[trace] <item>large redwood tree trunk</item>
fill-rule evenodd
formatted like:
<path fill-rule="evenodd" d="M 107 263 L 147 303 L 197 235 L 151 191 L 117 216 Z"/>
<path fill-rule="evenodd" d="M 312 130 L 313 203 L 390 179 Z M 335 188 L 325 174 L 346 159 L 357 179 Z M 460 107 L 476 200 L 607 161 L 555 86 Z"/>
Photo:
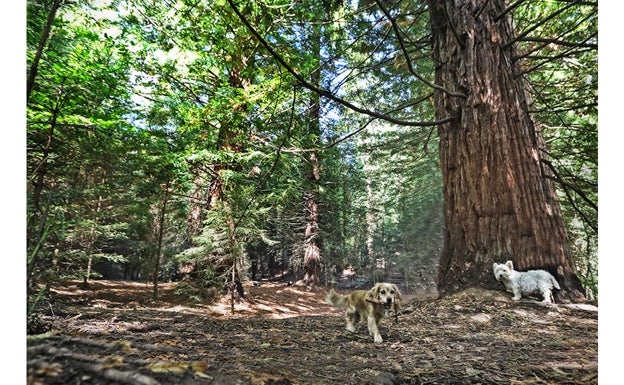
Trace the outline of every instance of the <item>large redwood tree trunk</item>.
<path fill-rule="evenodd" d="M 435 91 L 436 119 L 455 117 L 453 121 L 439 126 L 440 156 L 444 187 L 446 230 L 445 246 L 439 267 L 438 290 L 444 295 L 472 286 L 503 288 L 493 279 L 492 263 L 512 259 L 517 270 L 544 268 L 553 273 L 564 290 L 560 293 L 574 299 L 581 299 L 582 288 L 572 261 L 565 227 L 556 194 L 547 169 L 542 162 L 545 156 L 544 143 L 540 131 L 528 111 L 529 100 L 524 79 L 518 75 L 518 65 L 514 60 L 513 37 L 513 27 L 509 17 L 501 15 L 505 9 L 505 0 L 430 0 L 433 51 L 436 63 L 435 82 L 443 88 Z M 451 96 L 448 91 L 463 93 L 465 97 Z"/>

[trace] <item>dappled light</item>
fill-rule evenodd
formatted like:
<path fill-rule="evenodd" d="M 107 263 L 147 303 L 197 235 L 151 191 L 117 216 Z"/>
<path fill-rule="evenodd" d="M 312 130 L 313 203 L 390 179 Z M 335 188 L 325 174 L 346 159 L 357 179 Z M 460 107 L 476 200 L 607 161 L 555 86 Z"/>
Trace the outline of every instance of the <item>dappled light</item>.
<path fill-rule="evenodd" d="M 229 294 L 223 294 L 217 301 L 204 303 L 185 299 L 174 294 L 177 283 L 163 283 L 159 284 L 160 292 L 160 299 L 154 302 L 152 298 L 152 288 L 149 284 L 126 281 L 117 281 L 95 280 L 90 282 L 87 289 L 82 288 L 82 281 L 73 280 L 52 287 L 51 292 L 60 296 L 69 301 L 82 304 L 89 307 L 110 308 L 134 308 L 138 307 L 155 308 L 171 311 L 184 311 L 228 317 L 267 316 L 273 318 L 284 318 L 308 315 L 328 315 L 341 313 L 324 302 L 324 288 L 318 288 L 311 291 L 302 286 L 288 286 L 283 282 L 276 282 L 266 281 L 255 287 L 250 281 L 245 286 L 245 298 L 234 302 L 233 309 Z M 166 307 L 167 303 L 173 306 Z"/>
<path fill-rule="evenodd" d="M 367 384 L 462 383 L 509 384 L 509 376 L 541 383 L 597 384 L 597 308 L 587 305 L 543 304 L 533 300 L 511 301 L 511 293 L 474 288 L 441 299 L 406 295 L 398 319 L 386 318 L 379 324 L 384 343 L 374 345 L 363 323 L 358 324 L 354 333 L 345 330 L 343 309 L 334 308 L 323 302 L 328 289 L 320 287 L 313 289 L 281 282 L 244 282 L 245 298 L 235 302 L 233 313 L 228 294 L 210 304 L 174 296 L 175 283 L 161 284 L 161 300 L 150 300 L 150 286 L 122 281 L 95 281 L 86 289 L 81 289 L 79 280 L 52 285 L 50 309 L 39 321 L 46 329 L 28 338 L 29 382 L 46 384 L 80 383 L 86 372 L 91 384 L 106 384 L 141 378 L 140 384 L 203 384 L 208 379 L 220 379 L 220 384 Z M 347 294 L 351 289 L 336 289 Z"/>
<path fill-rule="evenodd" d="M 196 385 L 315 385 L 596 384 L 598 380 L 598 1 L 463 0 L 459 1 L 268 1 L 26 0 L 26 138 L 26 173 L 16 185 L 25 184 L 27 385 Z"/>

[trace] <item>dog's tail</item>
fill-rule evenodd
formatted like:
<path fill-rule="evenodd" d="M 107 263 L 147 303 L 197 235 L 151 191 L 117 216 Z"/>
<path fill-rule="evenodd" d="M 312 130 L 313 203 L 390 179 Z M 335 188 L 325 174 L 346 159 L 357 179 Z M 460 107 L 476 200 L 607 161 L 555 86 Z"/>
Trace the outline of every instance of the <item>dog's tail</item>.
<path fill-rule="evenodd" d="M 333 306 L 338 307 L 344 308 L 347 307 L 347 296 L 341 295 L 337 293 L 332 289 L 331 289 L 329 293 L 327 295 L 325 299 L 327 303 Z"/>

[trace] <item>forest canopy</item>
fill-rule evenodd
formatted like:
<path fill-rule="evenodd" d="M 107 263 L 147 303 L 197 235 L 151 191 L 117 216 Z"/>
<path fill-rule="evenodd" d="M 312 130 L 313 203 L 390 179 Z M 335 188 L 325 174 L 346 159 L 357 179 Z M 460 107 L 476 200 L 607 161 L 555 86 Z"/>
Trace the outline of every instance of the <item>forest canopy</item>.
<path fill-rule="evenodd" d="M 392 265 L 411 287 L 424 289 L 437 284 L 440 257 L 449 250 L 449 180 L 444 146 L 446 127 L 467 117 L 441 116 L 440 95 L 453 100 L 472 100 L 472 91 L 483 85 L 475 78 L 443 86 L 439 72 L 443 55 L 454 56 L 449 47 L 441 49 L 432 42 L 440 36 L 433 1 L 271 1 L 28 0 L 26 26 L 27 66 L 26 113 L 27 273 L 30 296 L 38 295 L 37 283 L 63 278 L 145 280 L 153 283 L 154 297 L 158 295 L 158 282 L 185 279 L 179 290 L 198 300 L 244 279 L 301 279 L 311 284 L 327 284 L 346 267 L 372 276 Z M 487 0 L 470 12 L 476 19 L 514 26 L 514 39 L 500 43 L 514 78 L 526 85 L 527 103 L 524 107 L 540 135 L 538 162 L 556 191 L 573 269 L 589 298 L 598 298 L 598 200 L 597 1 L 561 0 L 536 2 L 519 0 L 506 5 L 501 13 Z M 461 49 L 476 36 L 452 28 Z M 467 154 L 482 154 L 466 142 Z M 511 252 L 494 243 L 501 256 Z M 481 245 L 470 258 L 481 258 Z"/>

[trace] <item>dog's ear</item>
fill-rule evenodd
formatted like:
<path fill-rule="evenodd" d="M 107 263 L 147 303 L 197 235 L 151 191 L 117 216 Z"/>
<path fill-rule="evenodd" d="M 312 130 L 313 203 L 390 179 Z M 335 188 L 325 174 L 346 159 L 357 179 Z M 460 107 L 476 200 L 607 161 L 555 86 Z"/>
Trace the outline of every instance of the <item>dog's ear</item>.
<path fill-rule="evenodd" d="M 372 302 L 378 302 L 379 300 L 378 296 L 379 288 L 379 283 L 378 283 L 366 293 L 365 299 Z"/>
<path fill-rule="evenodd" d="M 400 291 L 396 285 L 392 283 L 392 287 L 395 291 L 395 300 L 393 304 L 393 308 L 395 315 L 395 321 L 399 322 L 398 321 L 398 313 L 400 309 L 402 300 L 402 295 Z"/>
<path fill-rule="evenodd" d="M 511 270 L 513 270 L 513 262 L 510 260 L 509 260 L 504 264 Z"/>
<path fill-rule="evenodd" d="M 395 297 L 397 300 L 401 300 L 402 298 L 401 292 L 395 284 L 392 284 L 392 287 L 395 291 Z"/>
<path fill-rule="evenodd" d="M 497 263 L 493 263 L 493 270 L 495 270 L 498 264 Z"/>

